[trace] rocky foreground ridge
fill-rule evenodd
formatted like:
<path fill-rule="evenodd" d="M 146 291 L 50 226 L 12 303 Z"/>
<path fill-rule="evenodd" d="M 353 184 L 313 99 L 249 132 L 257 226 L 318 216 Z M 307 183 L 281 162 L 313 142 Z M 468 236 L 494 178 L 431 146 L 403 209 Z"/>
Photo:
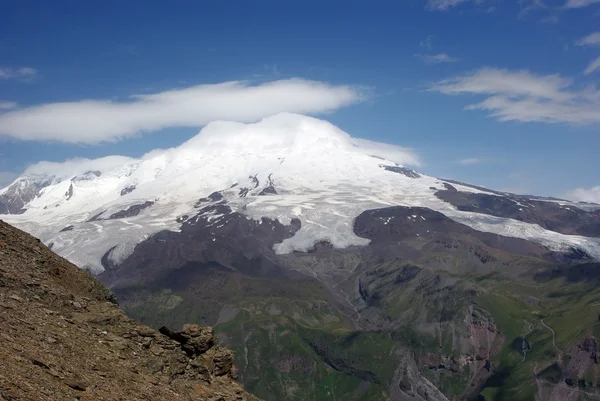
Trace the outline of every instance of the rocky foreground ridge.
<path fill-rule="evenodd" d="M 157 332 L 130 319 L 117 306 L 115 296 L 87 273 L 53 253 L 37 239 L 0 221 L 0 400 L 124 400 L 195 400 L 200 401 L 259 400 L 243 390 L 240 384 L 236 382 L 232 351 L 218 345 L 212 328 L 186 324 L 179 333 L 164 327 Z"/>

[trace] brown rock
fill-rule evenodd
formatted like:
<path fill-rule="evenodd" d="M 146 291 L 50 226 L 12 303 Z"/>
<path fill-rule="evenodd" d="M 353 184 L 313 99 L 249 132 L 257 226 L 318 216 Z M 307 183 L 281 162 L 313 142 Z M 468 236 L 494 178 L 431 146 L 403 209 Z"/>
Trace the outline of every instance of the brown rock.
<path fill-rule="evenodd" d="M 46 369 L 49 369 L 49 366 L 45 363 L 39 359 L 37 358 L 32 358 L 31 361 L 33 365 Z"/>
<path fill-rule="evenodd" d="M 23 302 L 23 299 L 20 297 L 16 295 L 11 295 L 9 298 L 18 302 Z"/>
<path fill-rule="evenodd" d="M 227 374 L 231 372 L 233 364 L 233 358 L 234 354 L 231 350 L 219 347 L 215 353 L 213 360 L 213 366 L 214 364 L 213 373 L 216 376 L 222 376 Z"/>
<path fill-rule="evenodd" d="M 154 330 L 148 327 L 140 326 L 136 328 L 137 333 L 141 336 L 144 337 L 154 337 L 158 334 Z"/>
<path fill-rule="evenodd" d="M 183 344 L 182 348 L 188 353 L 199 355 L 205 352 L 214 346 L 216 342 L 214 332 L 212 327 L 203 327 L 193 324 L 186 324 L 180 334 L 188 340 Z"/>
<path fill-rule="evenodd" d="M 69 387 L 75 390 L 80 391 L 85 391 L 87 386 L 82 381 L 75 379 L 71 379 L 64 382 Z"/>

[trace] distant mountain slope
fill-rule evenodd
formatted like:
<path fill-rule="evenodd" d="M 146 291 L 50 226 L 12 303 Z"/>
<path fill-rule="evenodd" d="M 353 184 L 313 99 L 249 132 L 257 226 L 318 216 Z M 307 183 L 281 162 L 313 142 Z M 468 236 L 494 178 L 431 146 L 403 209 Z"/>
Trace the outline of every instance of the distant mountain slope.
<path fill-rule="evenodd" d="M 189 325 L 179 334 L 166 332 L 169 336 L 161 334 L 126 317 L 116 305 L 114 295 L 87 273 L 54 254 L 34 238 L 0 221 L 0 324 L 2 328 L 0 354 L 0 399 L 5 400 L 145 400 L 259 400 L 245 392 L 233 379 L 232 352 L 216 345 L 212 329 Z"/>
<path fill-rule="evenodd" d="M 6 220 L 39 237 L 56 252 L 80 266 L 97 273 L 103 270 L 101 261 L 110 249 L 109 259 L 117 264 L 125 260 L 139 242 L 164 229 L 179 231 L 184 220 L 211 202 L 224 201 L 233 210 L 256 220 L 266 216 L 286 224 L 293 218 L 300 219 L 301 227 L 294 235 L 273 245 L 279 254 L 308 250 L 321 241 L 326 241 L 336 248 L 368 244 L 351 230 L 354 219 L 365 210 L 393 206 L 428 207 L 477 230 L 534 241 L 555 250 L 579 249 L 592 257 L 600 258 L 600 216 L 597 212 L 585 211 L 568 202 L 546 200 L 547 208 L 540 209 L 541 201 L 499 193 L 467 185 L 453 184 L 420 173 L 396 163 L 411 159 L 402 148 L 356 139 L 325 121 L 298 115 L 283 113 L 252 124 L 217 122 L 207 125 L 198 135 L 176 148 L 152 152 L 139 159 L 114 156 L 95 160 L 70 161 L 63 164 L 43 163 L 0 192 L 0 210 Z M 482 199 L 505 205 L 488 210 Z M 210 220 L 216 226 L 221 224 L 221 214 L 215 213 Z M 547 222 L 550 212 L 560 221 Z M 572 217 L 576 217 L 580 223 L 566 223 Z"/>

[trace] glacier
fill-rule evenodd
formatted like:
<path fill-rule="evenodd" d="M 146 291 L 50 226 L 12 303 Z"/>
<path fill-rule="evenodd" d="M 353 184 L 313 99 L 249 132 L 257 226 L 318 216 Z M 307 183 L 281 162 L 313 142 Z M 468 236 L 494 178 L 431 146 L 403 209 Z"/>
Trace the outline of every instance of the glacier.
<path fill-rule="evenodd" d="M 47 176 L 47 183 L 25 206 L 22 214 L 1 214 L 2 219 L 38 237 L 60 255 L 96 274 L 104 270 L 100 259 L 105 255 L 115 264 L 122 262 L 140 242 L 163 230 L 178 231 L 182 225 L 181 216 L 204 213 L 195 207 L 197 200 L 218 191 L 230 207 L 252 219 L 271 218 L 286 224 L 296 217 L 302 221 L 301 229 L 293 236 L 274 246 L 277 253 L 309 250 L 316 242 L 327 241 L 337 248 L 367 245 L 369 240 L 354 235 L 353 220 L 365 210 L 393 206 L 426 207 L 440 212 L 454 220 L 478 230 L 530 240 L 558 251 L 578 247 L 600 260 L 600 239 L 556 233 L 536 225 L 511 219 L 460 211 L 435 196 L 436 191 L 444 188 L 444 180 L 418 173 L 401 174 L 403 165 L 418 166 L 419 160 L 409 149 L 355 138 L 326 121 L 297 114 L 281 113 L 251 124 L 223 121 L 209 123 L 195 136 L 178 147 L 153 151 L 137 159 L 120 156 L 111 156 L 93 160 L 75 159 L 60 163 L 43 162 L 31 167 L 13 183 L 0 191 L 1 195 L 22 187 L 26 189 L 29 177 Z M 154 203 L 131 217 L 108 219 L 112 214 L 147 201 Z M 453 183 L 459 191 L 487 193 L 480 189 Z M 210 224 L 218 225 L 227 216 L 211 216 Z M 265 194 L 263 190 L 269 186 L 276 190 Z"/>

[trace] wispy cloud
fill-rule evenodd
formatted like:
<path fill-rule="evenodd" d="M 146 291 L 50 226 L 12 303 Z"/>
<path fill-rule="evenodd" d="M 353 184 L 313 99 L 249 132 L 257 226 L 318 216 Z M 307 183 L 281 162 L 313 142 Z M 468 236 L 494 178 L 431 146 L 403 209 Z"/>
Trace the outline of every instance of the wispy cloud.
<path fill-rule="evenodd" d="M 581 8 L 589 6 L 595 4 L 600 3 L 600 0 L 567 0 L 564 6 L 566 8 Z"/>
<path fill-rule="evenodd" d="M 427 3 L 426 7 L 431 10 L 442 11 L 444 11 L 448 9 L 456 6 L 465 2 L 469 1 L 471 0 L 428 0 Z"/>
<path fill-rule="evenodd" d="M 0 99 L 0 110 L 8 110 L 16 108 L 18 106 L 16 102 L 5 101 L 1 101 Z"/>
<path fill-rule="evenodd" d="M 523 18 L 530 12 L 536 10 L 542 9 L 546 9 L 547 7 L 543 0 L 520 0 L 519 2 L 521 6 L 521 9 L 519 13 L 519 18 Z"/>
<path fill-rule="evenodd" d="M 588 75 L 600 69 L 600 56 L 590 62 L 584 71 L 584 75 Z"/>
<path fill-rule="evenodd" d="M 487 13 L 495 11 L 496 7 L 492 5 L 489 5 L 489 3 L 494 3 L 494 0 L 426 0 L 426 9 L 433 11 L 446 11 L 452 8 L 460 5 L 464 3 L 471 3 L 478 7 L 478 11 L 482 11 Z"/>
<path fill-rule="evenodd" d="M 105 141 L 114 141 L 141 133 L 169 127 L 199 127 L 215 120 L 229 120 L 249 122 L 283 111 L 306 114 L 315 114 L 329 112 L 362 101 L 366 96 L 360 88 L 344 85 L 331 85 L 323 82 L 298 79 L 287 79 L 253 85 L 245 81 L 237 81 L 215 84 L 201 85 L 144 95 L 132 95 L 128 102 L 116 102 L 101 100 L 87 100 L 46 104 L 19 109 L 0 114 L 0 136 L 7 136 L 22 140 L 53 140 L 72 143 L 97 143 Z"/>
<path fill-rule="evenodd" d="M 32 80 L 37 74 L 37 70 L 33 68 L 29 67 L 21 67 L 19 68 L 0 68 L 0 79 L 4 80 L 13 79 L 28 81 Z"/>
<path fill-rule="evenodd" d="M 461 165 L 465 165 L 466 166 L 479 164 L 483 162 L 484 161 L 478 158 L 467 158 L 463 159 L 457 160 L 457 163 Z"/>
<path fill-rule="evenodd" d="M 567 198 L 575 201 L 579 201 L 595 203 L 600 203 L 600 186 L 596 186 L 589 188 L 578 188 L 568 192 L 566 196 Z"/>
<path fill-rule="evenodd" d="M 415 54 L 415 57 L 417 57 L 421 59 L 424 63 L 431 65 L 435 64 L 446 63 L 456 62 L 459 60 L 456 58 L 452 57 L 445 53 L 442 53 L 434 55 L 422 54 Z"/>
<path fill-rule="evenodd" d="M 397 145 L 382 143 L 360 138 L 352 138 L 351 140 L 354 145 L 361 149 L 362 152 L 369 155 L 376 155 L 401 164 L 415 166 L 419 167 L 423 165 L 420 157 L 413 149 Z"/>
<path fill-rule="evenodd" d="M 538 22 L 541 24 L 558 24 L 559 22 L 559 18 L 555 15 L 551 15 L 541 18 Z"/>
<path fill-rule="evenodd" d="M 575 44 L 578 46 L 600 46 L 600 32 L 594 32 L 576 41 Z"/>
<path fill-rule="evenodd" d="M 488 111 L 492 117 L 502 121 L 539 122 L 548 123 L 564 123 L 576 125 L 600 123 L 600 91 L 594 86 L 590 86 L 583 90 L 576 91 L 572 89 L 573 84 L 572 80 L 558 75 L 537 75 L 525 70 L 517 71 L 512 71 L 488 67 L 480 69 L 468 74 L 440 81 L 432 85 L 429 90 L 449 95 L 472 94 L 486 97 L 483 101 L 467 106 L 466 110 L 481 110 Z"/>
<path fill-rule="evenodd" d="M 432 47 L 432 42 L 434 35 L 429 35 L 428 37 L 420 42 L 420 46 L 426 48 L 431 49 Z"/>

